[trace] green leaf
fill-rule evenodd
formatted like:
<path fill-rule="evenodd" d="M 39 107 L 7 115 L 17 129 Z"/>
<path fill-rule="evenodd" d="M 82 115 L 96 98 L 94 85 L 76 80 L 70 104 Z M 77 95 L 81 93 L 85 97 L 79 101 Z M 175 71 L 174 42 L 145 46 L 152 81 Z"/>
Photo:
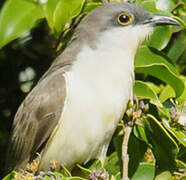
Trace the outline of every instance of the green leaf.
<path fill-rule="evenodd" d="M 25 0 L 10 0 L 6 1 L 1 11 L 0 18 L 0 48 L 1 48 L 8 43 L 13 40 L 19 37 L 32 28 L 35 24 L 37 20 L 42 18 L 44 17 L 43 12 L 41 6 L 31 1 Z"/>
<path fill-rule="evenodd" d="M 180 130 L 178 130 L 174 128 L 172 128 L 168 126 L 168 123 L 165 119 L 163 122 L 164 127 L 176 138 L 179 143 L 181 143 L 186 149 L 186 134 L 185 134 Z"/>
<path fill-rule="evenodd" d="M 140 4 L 143 8 L 152 13 L 157 14 L 158 12 L 162 12 L 160 11 L 156 8 L 156 1 L 154 0 L 145 0 L 147 1 L 142 1 Z"/>
<path fill-rule="evenodd" d="M 168 99 L 171 98 L 176 97 L 175 92 L 173 88 L 171 86 L 167 85 L 162 91 L 163 92 L 161 92 L 159 97 L 161 102 L 163 103 L 164 102 Z"/>
<path fill-rule="evenodd" d="M 183 161 L 177 160 L 176 159 L 178 169 L 179 168 L 186 169 L 186 165 Z"/>
<path fill-rule="evenodd" d="M 107 156 L 105 164 L 104 166 L 106 170 L 107 172 L 108 170 L 109 175 L 113 175 L 116 176 L 120 171 L 121 170 L 120 167 L 119 159 L 121 159 L 115 151 L 114 153 L 112 153 L 108 158 Z M 120 148 L 121 150 L 121 145 Z"/>
<path fill-rule="evenodd" d="M 168 13 L 170 12 L 164 10 L 164 11 L 161 10 L 156 8 L 156 0 L 147 0 L 143 1 L 139 4 L 148 11 L 154 14 L 158 14 L 171 15 L 171 13 Z"/>
<path fill-rule="evenodd" d="M 116 180 L 121 180 L 121 172 L 118 172 L 114 177 L 113 179 L 112 179 L 113 175 L 111 178 L 111 180 Z"/>
<path fill-rule="evenodd" d="M 155 92 L 148 83 L 141 81 L 135 81 L 135 84 L 133 89 L 134 93 L 135 94 L 139 97 L 145 99 L 150 99 L 150 102 L 155 105 L 158 106 L 162 107 L 162 105 L 157 96 Z"/>
<path fill-rule="evenodd" d="M 14 177 L 16 173 L 17 172 L 13 171 L 12 172 L 5 176 L 2 180 L 12 180 Z"/>
<path fill-rule="evenodd" d="M 151 75 L 163 81 L 173 87 L 177 97 L 181 95 L 183 92 L 184 88 L 184 84 L 182 80 L 178 77 L 178 73 L 175 67 L 167 61 L 165 56 L 162 53 L 155 49 L 147 47 L 148 46 L 142 46 L 139 50 L 136 55 L 135 66 L 135 71 L 139 73 L 143 73 Z"/>
<path fill-rule="evenodd" d="M 133 131 L 135 136 L 139 139 L 143 141 L 150 147 L 152 147 L 146 135 L 145 129 L 143 127 L 136 125 L 135 124 Z"/>
<path fill-rule="evenodd" d="M 181 96 L 177 98 L 177 100 L 181 105 L 181 103 L 185 103 L 186 101 L 186 77 L 180 77 L 183 79 L 185 88 L 184 89 L 184 90 Z"/>
<path fill-rule="evenodd" d="M 53 32 L 54 32 L 54 12 L 58 3 L 61 1 L 58 0 L 48 0 L 44 5 L 43 3 L 43 7 L 42 5 L 44 13 L 47 20 L 48 24 Z"/>
<path fill-rule="evenodd" d="M 63 30 L 67 21 L 75 17 L 80 13 L 85 0 L 70 0 L 72 1 L 66 0 L 60 0 L 60 2 L 58 3 L 54 12 L 54 25 L 55 29 L 59 34 Z"/>
<path fill-rule="evenodd" d="M 103 3 L 97 2 L 90 2 L 86 4 L 84 8 L 83 12 L 88 13 L 94 9 L 102 4 Z"/>
<path fill-rule="evenodd" d="M 154 180 L 155 170 L 155 166 L 153 164 L 149 163 L 140 163 L 140 165 L 134 175 L 131 180 Z"/>
<path fill-rule="evenodd" d="M 185 30 L 181 32 L 171 45 L 168 49 L 167 55 L 171 60 L 172 62 L 176 63 L 184 51 L 186 46 L 186 30 Z"/>
<path fill-rule="evenodd" d="M 115 150 L 117 153 L 118 159 L 118 163 L 117 164 L 119 165 L 120 171 L 122 168 L 122 158 L 121 160 L 122 152 L 122 147 L 121 149 L 123 140 L 123 135 L 119 135 L 121 136 L 116 136 L 113 138 L 113 142 Z"/>
<path fill-rule="evenodd" d="M 129 169 L 128 171 L 130 179 L 132 177 L 133 177 L 136 171 L 140 164 L 140 162 L 144 156 L 144 152 L 145 153 L 147 149 L 147 145 L 143 142 L 138 139 L 132 134 L 131 134 L 128 145 L 129 162 L 128 169 Z"/>
<path fill-rule="evenodd" d="M 172 180 L 172 176 L 170 172 L 171 171 L 164 171 L 162 172 L 156 176 L 155 180 Z"/>
<path fill-rule="evenodd" d="M 171 86 L 167 85 L 162 91 L 160 94 L 159 98 L 162 103 L 166 101 L 167 99 L 171 98 L 175 98 L 176 96 L 175 92 L 173 88 Z M 181 96 L 180 96 L 176 99 L 180 104 L 185 102 L 186 98 L 186 80 L 185 78 L 181 76 L 180 78 L 184 81 L 184 90 Z"/>
<path fill-rule="evenodd" d="M 165 170 L 170 170 L 174 169 L 176 165 L 175 160 L 177 154 L 179 150 L 178 151 L 178 147 L 175 141 L 161 124 L 156 118 L 151 115 L 147 115 L 147 117 L 144 121 L 145 129 L 147 137 L 151 143 L 153 147 L 152 150 L 155 157 L 159 172 L 161 172 Z"/>
<path fill-rule="evenodd" d="M 177 158 L 176 162 L 177 160 L 177 165 L 179 165 L 180 167 L 180 165 L 185 167 L 186 170 L 186 149 L 181 143 L 179 146 L 179 152 Z M 182 166 L 181 168 L 183 168 Z"/>
<path fill-rule="evenodd" d="M 172 26 L 157 26 L 155 29 L 155 30 L 152 36 L 151 37 L 150 41 L 147 42 L 148 47 L 149 46 L 157 49 L 160 50 L 164 49 L 168 44 L 171 38 L 172 34 Z"/>
<path fill-rule="evenodd" d="M 147 82 L 145 83 L 149 85 L 148 86 L 152 87 L 151 88 L 156 94 L 160 93 L 161 89 L 159 86 L 151 82 Z"/>

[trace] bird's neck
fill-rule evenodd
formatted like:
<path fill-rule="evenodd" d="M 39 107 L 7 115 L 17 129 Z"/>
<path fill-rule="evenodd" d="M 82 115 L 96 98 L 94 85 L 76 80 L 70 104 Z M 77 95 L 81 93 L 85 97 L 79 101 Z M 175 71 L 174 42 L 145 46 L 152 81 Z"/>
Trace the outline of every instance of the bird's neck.
<path fill-rule="evenodd" d="M 92 83 L 94 81 L 96 82 L 104 80 L 102 83 L 106 84 L 107 78 L 108 80 L 108 84 L 115 81 L 120 81 L 121 85 L 122 84 L 126 81 L 126 77 L 131 77 L 133 80 L 134 64 L 134 58 L 135 54 L 131 51 L 125 50 L 122 45 L 116 42 L 106 38 L 103 35 L 99 40 L 94 48 L 90 47 L 89 44 L 85 43 L 81 49 L 81 51 L 77 54 L 76 59 L 73 63 L 72 67 L 72 71 L 79 76 L 81 75 L 83 79 L 87 79 L 88 82 L 91 78 Z"/>

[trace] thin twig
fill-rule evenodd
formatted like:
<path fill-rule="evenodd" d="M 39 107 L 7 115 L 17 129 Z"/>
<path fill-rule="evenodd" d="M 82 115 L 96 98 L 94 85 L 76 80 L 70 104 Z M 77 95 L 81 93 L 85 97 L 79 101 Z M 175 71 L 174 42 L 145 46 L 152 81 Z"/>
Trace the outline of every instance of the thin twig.
<path fill-rule="evenodd" d="M 123 169 L 123 175 L 122 180 L 129 180 L 128 175 L 128 165 L 129 161 L 128 148 L 128 144 L 131 132 L 132 132 L 132 126 L 131 126 L 128 124 L 127 124 L 124 129 L 125 132 L 122 145 L 122 153 Z"/>

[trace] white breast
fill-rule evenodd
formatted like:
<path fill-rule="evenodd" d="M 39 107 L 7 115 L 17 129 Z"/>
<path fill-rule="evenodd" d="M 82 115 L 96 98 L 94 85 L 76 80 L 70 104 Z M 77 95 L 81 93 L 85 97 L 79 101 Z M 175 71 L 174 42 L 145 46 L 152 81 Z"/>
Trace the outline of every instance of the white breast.
<path fill-rule="evenodd" d="M 125 52 L 121 46 L 116 47 L 116 44 L 109 44 L 105 47 L 105 42 L 103 38 L 95 50 L 87 46 L 84 46 L 81 52 L 78 54 L 77 59 L 72 68 L 65 76 L 67 89 L 67 97 L 61 118 L 50 143 L 44 153 L 41 162 L 40 169 L 47 169 L 47 165 L 50 160 L 55 159 L 66 164 L 67 167 L 71 167 L 76 162 L 83 163 L 91 158 L 98 157 L 104 159 L 108 145 L 118 122 L 122 117 L 126 107 L 129 97 L 130 97 L 133 83 L 133 61 L 134 55 Z"/>

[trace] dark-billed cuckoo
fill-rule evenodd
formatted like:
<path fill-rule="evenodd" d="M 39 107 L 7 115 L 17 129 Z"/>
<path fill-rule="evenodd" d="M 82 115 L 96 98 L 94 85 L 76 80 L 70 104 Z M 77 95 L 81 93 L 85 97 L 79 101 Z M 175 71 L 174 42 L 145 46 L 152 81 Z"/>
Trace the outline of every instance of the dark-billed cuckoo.
<path fill-rule="evenodd" d="M 151 14 L 147 12 L 142 8 L 130 3 L 123 3 L 111 2 L 96 8 L 85 17 L 77 27 L 71 40 L 62 54 L 57 57 L 48 70 L 33 89 L 27 96 L 19 108 L 15 116 L 11 140 L 9 147 L 8 157 L 8 162 L 10 169 L 17 169 L 24 168 L 26 164 L 34 158 L 38 151 L 41 155 L 41 159 L 39 167 L 40 170 L 48 170 L 50 160 L 56 159 L 59 163 L 64 163 L 66 167 L 70 169 L 77 163 L 84 163 L 94 158 L 104 161 L 111 138 L 116 128 L 118 121 L 122 119 L 124 113 L 129 99 L 132 93 L 132 89 L 134 81 L 134 60 L 136 52 L 141 42 L 146 38 L 152 34 L 155 25 L 178 25 L 179 23 L 171 17 Z"/>

